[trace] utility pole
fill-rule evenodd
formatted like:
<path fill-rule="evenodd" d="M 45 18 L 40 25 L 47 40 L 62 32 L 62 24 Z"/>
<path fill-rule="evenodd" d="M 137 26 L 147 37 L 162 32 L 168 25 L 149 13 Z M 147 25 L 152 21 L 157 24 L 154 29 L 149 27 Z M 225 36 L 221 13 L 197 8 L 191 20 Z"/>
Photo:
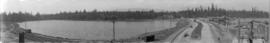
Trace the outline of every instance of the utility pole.
<path fill-rule="evenodd" d="M 115 41 L 115 20 L 113 20 L 113 41 L 111 42 Z"/>
<path fill-rule="evenodd" d="M 229 22 L 228 24 L 227 16 L 223 17 L 225 18 L 221 18 L 225 20 L 225 23 L 226 27 L 225 31 L 228 32 L 229 27 L 228 26 Z"/>
<path fill-rule="evenodd" d="M 268 29 L 267 27 L 268 31 L 267 29 L 267 42 L 265 43 L 270 43 L 270 42 L 269 38 L 270 40 L 269 34 L 270 36 L 269 30 L 270 32 L 269 24 L 267 25 Z M 270 10 L 269 8 L 268 16 L 269 17 L 270 17 Z M 270 1 L 268 0 L 269 4 L 270 4 Z M 268 7 L 270 7 L 270 5 L 268 5 Z M 270 21 L 270 18 L 267 19 L 269 19 Z M 268 22 L 269 23 L 269 20 Z"/>
<path fill-rule="evenodd" d="M 266 27 L 267 25 L 266 32 L 267 34 L 266 35 L 265 42 L 269 42 L 269 25 L 267 23 Z"/>
<path fill-rule="evenodd" d="M 115 31 L 115 20 L 116 20 L 115 16 L 112 16 L 113 29 L 113 40 L 112 38 L 111 43 L 114 43 L 115 39 L 116 41 L 115 36 L 116 38 Z"/>
<path fill-rule="evenodd" d="M 238 42 L 238 43 L 242 43 L 241 30 L 241 28 L 238 28 L 238 35 L 239 33 L 238 37 L 239 35 Z M 238 25 L 240 25 L 240 17 L 238 20 Z"/>
<path fill-rule="evenodd" d="M 268 42 L 269 43 L 269 29 L 270 31 L 269 26 L 269 21 L 267 21 L 266 28 L 267 26 L 266 30 L 267 28 L 266 33 L 267 31 L 266 38 L 265 42 L 267 43 Z"/>
<path fill-rule="evenodd" d="M 251 26 L 250 31 L 250 35 L 248 36 L 250 36 L 248 40 L 249 40 L 249 43 L 253 43 L 253 39 L 252 41 L 253 37 L 253 33 L 254 34 L 252 30 L 253 28 L 253 21 L 255 20 L 253 20 L 250 22 Z"/>

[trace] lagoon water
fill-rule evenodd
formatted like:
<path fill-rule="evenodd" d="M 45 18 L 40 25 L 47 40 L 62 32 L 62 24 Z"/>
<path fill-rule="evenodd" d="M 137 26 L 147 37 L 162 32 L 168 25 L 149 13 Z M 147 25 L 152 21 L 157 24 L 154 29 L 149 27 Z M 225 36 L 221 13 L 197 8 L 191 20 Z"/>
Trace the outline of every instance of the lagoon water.
<path fill-rule="evenodd" d="M 79 21 L 61 20 L 45 20 L 41 21 L 32 21 L 20 23 L 20 27 L 27 29 L 31 29 L 33 31 L 31 32 L 39 33 L 45 35 L 59 37 L 69 38 L 76 39 L 96 40 L 111 40 L 113 37 L 113 23 L 109 21 Z M 120 39 L 134 37 L 140 34 L 144 34 L 142 33 L 157 31 L 174 27 L 177 22 L 178 21 L 160 20 L 152 20 L 150 21 L 136 21 L 132 22 L 128 21 L 117 21 L 115 24 L 115 28 L 116 34 L 115 32 L 116 38 L 116 39 Z"/>

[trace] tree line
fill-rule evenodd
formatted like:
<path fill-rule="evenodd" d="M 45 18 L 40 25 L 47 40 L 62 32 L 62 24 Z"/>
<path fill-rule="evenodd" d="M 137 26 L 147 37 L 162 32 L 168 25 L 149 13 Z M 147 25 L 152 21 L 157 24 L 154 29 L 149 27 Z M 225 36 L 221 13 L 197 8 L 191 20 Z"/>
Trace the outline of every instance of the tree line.
<path fill-rule="evenodd" d="M 50 20 L 54 19 L 59 20 L 134 20 L 151 19 L 164 19 L 181 18 L 198 18 L 215 17 L 220 17 L 224 16 L 228 17 L 245 18 L 267 18 L 269 17 L 269 13 L 262 11 L 255 10 L 250 11 L 244 10 L 228 10 L 224 9 L 210 8 L 206 9 L 196 8 L 192 8 L 194 9 L 189 9 L 180 11 L 168 12 L 170 11 L 157 12 L 153 10 L 145 11 L 99 11 L 95 10 L 91 11 L 82 10 L 84 11 L 66 12 L 62 12 L 54 14 L 44 14 L 36 13 L 36 14 L 17 12 L 7 13 L 3 13 L 1 14 L 4 19 L 4 21 L 13 22 L 33 21 L 34 20 Z"/>

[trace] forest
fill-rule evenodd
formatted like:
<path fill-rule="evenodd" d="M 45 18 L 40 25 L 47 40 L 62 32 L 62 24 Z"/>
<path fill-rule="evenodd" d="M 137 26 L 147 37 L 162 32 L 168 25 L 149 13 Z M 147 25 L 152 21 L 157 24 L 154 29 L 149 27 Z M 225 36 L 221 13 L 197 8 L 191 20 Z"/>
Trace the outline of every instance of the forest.
<path fill-rule="evenodd" d="M 144 11 L 97 11 L 96 9 L 92 11 L 86 11 L 86 10 L 70 12 L 61 12 L 53 14 L 41 14 L 39 13 L 33 14 L 26 12 L 11 12 L 7 13 L 5 12 L 0 15 L 4 18 L 4 21 L 11 22 L 22 22 L 27 21 L 44 20 L 136 20 L 153 19 L 166 19 L 183 18 L 199 18 L 216 17 L 221 17 L 223 16 L 235 18 L 267 18 L 269 17 L 269 13 L 264 11 L 252 10 L 251 11 L 245 10 L 228 10 L 219 8 L 211 7 L 206 8 L 208 9 L 199 8 L 195 8 L 179 11 L 166 11 L 158 12 L 154 10 Z"/>

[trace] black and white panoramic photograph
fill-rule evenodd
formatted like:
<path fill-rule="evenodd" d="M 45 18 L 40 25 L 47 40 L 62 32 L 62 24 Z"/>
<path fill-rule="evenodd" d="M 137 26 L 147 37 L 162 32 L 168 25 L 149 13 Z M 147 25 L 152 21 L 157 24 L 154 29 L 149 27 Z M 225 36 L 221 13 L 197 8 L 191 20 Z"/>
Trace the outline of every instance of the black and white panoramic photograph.
<path fill-rule="evenodd" d="M 270 17 L 270 0 L 0 0 L 0 43 L 270 43 Z"/>

